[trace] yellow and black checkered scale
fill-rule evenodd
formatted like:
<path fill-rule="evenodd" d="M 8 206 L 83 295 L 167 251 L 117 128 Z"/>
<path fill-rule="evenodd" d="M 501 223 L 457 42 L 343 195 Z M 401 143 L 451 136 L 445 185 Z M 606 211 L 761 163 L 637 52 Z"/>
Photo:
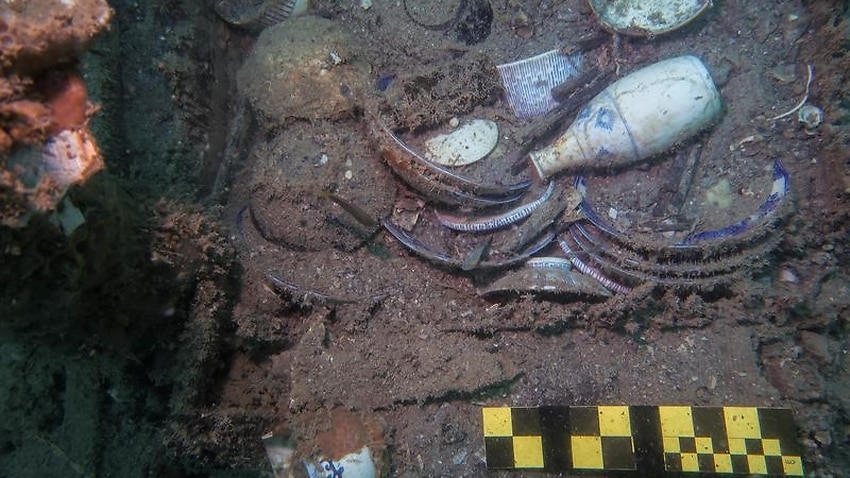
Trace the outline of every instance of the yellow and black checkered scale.
<path fill-rule="evenodd" d="M 746 407 L 635 406 L 580 406 L 576 407 L 483 407 L 483 426 L 488 469 L 540 469 L 555 472 L 614 472 L 618 476 L 638 476 L 642 478 L 680 476 L 690 477 L 717 474 L 747 474 L 763 476 L 804 476 L 800 449 L 790 409 Z"/>

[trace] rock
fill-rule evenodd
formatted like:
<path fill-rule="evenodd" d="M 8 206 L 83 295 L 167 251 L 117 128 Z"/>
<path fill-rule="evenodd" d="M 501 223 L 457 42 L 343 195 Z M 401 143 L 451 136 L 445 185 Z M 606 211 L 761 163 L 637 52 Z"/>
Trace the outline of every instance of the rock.
<path fill-rule="evenodd" d="M 28 0 L 19 2 L 4 2 L 0 7 L 0 43 L 3 47 L 0 51 L 0 73 L 7 74 L 12 73 L 23 76 L 36 75 L 56 65 L 66 64 L 75 60 L 87 49 L 95 35 L 107 28 L 113 12 L 105 0 Z"/>
<path fill-rule="evenodd" d="M 804 350 L 811 356 L 821 365 L 827 365 L 832 363 L 833 359 L 829 349 L 829 339 L 823 335 L 808 331 L 801 331 L 800 333 L 799 340 Z"/>
<path fill-rule="evenodd" d="M 306 119 L 311 121 L 339 119 L 351 112 L 356 105 L 356 100 L 367 89 L 369 67 L 357 59 L 361 57 L 362 48 L 357 38 L 332 21 L 314 16 L 307 16 L 287 20 L 264 30 L 259 37 L 254 49 L 237 74 L 237 83 L 239 91 L 248 98 L 253 107 L 273 123 L 284 124 L 293 119 Z"/>
<path fill-rule="evenodd" d="M 104 0 L 30 0 L 19 2 L 3 2 L 0 6 L 0 129 L 0 224 L 14 228 L 25 227 L 33 215 L 54 209 L 70 186 L 84 183 L 105 166 L 93 135 L 88 129 L 88 121 L 96 108 L 89 103 L 86 85 L 76 66 L 80 55 L 87 49 L 95 35 L 107 28 L 113 12 Z"/>
<path fill-rule="evenodd" d="M 767 379 L 784 397 L 802 401 L 809 401 L 824 398 L 824 382 L 816 367 L 808 359 L 800 357 L 799 348 L 785 343 L 774 343 L 763 346 L 761 355 L 764 372 Z"/>

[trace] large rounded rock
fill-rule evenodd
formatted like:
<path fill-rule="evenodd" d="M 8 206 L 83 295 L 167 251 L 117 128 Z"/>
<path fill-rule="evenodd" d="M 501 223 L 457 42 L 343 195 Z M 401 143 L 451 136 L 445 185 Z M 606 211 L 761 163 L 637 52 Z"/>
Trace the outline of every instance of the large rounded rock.
<path fill-rule="evenodd" d="M 240 92 L 249 99 L 254 108 L 276 123 L 283 124 L 293 119 L 322 120 L 333 120 L 343 117 L 354 108 L 356 99 L 364 89 L 368 81 L 368 66 L 358 60 L 361 50 L 358 40 L 334 22 L 323 18 L 309 16 L 287 20 L 263 31 L 250 55 L 238 73 L 237 79 Z"/>

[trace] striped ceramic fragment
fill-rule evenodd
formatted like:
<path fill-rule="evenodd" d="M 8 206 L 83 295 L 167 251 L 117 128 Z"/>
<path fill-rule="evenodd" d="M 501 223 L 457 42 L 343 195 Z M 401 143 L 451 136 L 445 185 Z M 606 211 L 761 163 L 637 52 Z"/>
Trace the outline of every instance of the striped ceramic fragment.
<path fill-rule="evenodd" d="M 528 118 L 545 114 L 558 105 L 551 93 L 552 88 L 561 84 L 571 77 L 580 74 L 582 61 L 580 51 L 571 55 L 567 55 L 556 49 L 522 60 L 497 66 L 507 97 L 508 102 L 517 117 L 522 118 Z"/>

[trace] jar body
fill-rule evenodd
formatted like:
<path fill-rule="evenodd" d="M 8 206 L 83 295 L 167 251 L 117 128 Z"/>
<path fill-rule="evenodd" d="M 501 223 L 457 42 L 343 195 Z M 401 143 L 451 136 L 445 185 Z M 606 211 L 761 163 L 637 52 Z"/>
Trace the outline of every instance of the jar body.
<path fill-rule="evenodd" d="M 605 169 L 622 167 L 658 154 L 709 126 L 720 114 L 722 107 L 720 96 L 705 65 L 697 57 L 686 55 L 658 62 L 630 74 L 607 87 L 583 108 L 567 131 L 550 146 L 530 154 L 530 158 L 541 178 L 547 178 L 559 172 L 592 169 Z"/>

